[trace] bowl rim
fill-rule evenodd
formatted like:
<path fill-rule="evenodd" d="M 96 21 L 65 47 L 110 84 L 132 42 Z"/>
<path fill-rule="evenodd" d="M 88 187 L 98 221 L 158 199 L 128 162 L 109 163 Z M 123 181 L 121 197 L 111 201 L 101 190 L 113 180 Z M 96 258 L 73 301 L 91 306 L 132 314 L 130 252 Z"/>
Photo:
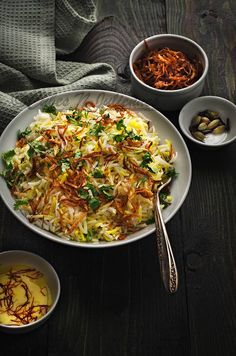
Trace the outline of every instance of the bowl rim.
<path fill-rule="evenodd" d="M 25 329 L 31 328 L 35 328 L 41 324 L 42 322 L 46 321 L 53 312 L 56 307 L 57 304 L 60 297 L 61 289 L 61 287 L 60 280 L 56 271 L 54 268 L 46 259 L 39 255 L 31 252 L 30 251 L 20 250 L 16 249 L 18 250 L 8 250 L 0 252 L 0 257 L 4 255 L 9 255 L 13 254 L 25 256 L 26 255 L 30 256 L 35 259 L 40 261 L 46 265 L 49 270 L 51 270 L 52 273 L 55 279 L 57 287 L 56 296 L 52 303 L 52 305 L 48 312 L 41 318 L 37 320 L 25 325 L 21 325 L 17 326 L 11 325 L 0 324 L 0 328 L 11 331 L 18 331 L 16 330 L 22 331 Z"/>
<path fill-rule="evenodd" d="M 196 87 L 205 79 L 208 72 L 209 66 L 209 61 L 206 53 L 204 50 L 198 43 L 191 39 L 187 37 L 180 35 L 168 33 L 164 34 L 160 34 L 151 36 L 144 39 L 137 44 L 133 49 L 130 55 L 129 60 L 129 66 L 131 73 L 132 77 L 140 84 L 147 89 L 151 90 L 154 93 L 163 93 L 167 94 L 172 95 L 176 93 L 184 93 L 187 91 L 194 89 Z M 203 71 L 201 75 L 196 82 L 187 87 L 178 89 L 170 90 L 158 89 L 148 85 L 139 79 L 135 73 L 133 69 L 133 59 L 134 55 L 141 46 L 146 42 L 143 41 L 149 41 L 154 39 L 163 38 L 165 37 L 171 37 L 188 42 L 195 46 L 202 55 L 204 59 L 204 67 Z"/>
<path fill-rule="evenodd" d="M 211 100 L 220 101 L 232 107 L 235 111 L 236 113 L 236 106 L 234 103 L 227 99 L 222 97 L 212 95 L 208 95 L 206 96 L 202 96 L 195 98 L 191 100 L 183 106 L 184 107 L 180 110 L 178 119 L 179 125 L 182 131 L 185 135 L 188 138 L 193 142 L 198 144 L 203 147 L 209 147 L 213 148 L 222 147 L 227 145 L 235 141 L 236 140 L 236 136 L 233 136 L 232 138 L 224 141 L 219 143 L 213 144 L 206 143 L 199 141 L 192 136 L 183 123 L 183 112 L 187 107 L 191 107 L 191 105 L 195 102 L 200 102 L 203 100 Z"/>
<path fill-rule="evenodd" d="M 117 92 L 105 90 L 97 89 L 83 89 L 79 90 L 73 90 L 55 94 L 48 96 L 33 103 L 28 107 L 24 109 L 16 116 L 12 120 L 6 127 L 3 132 L 0 138 L 0 148 L 1 146 L 1 141 L 4 136 L 5 132 L 7 132 L 18 118 L 19 117 L 28 110 L 38 106 L 38 105 L 64 95 L 77 94 L 82 94 L 86 92 L 93 93 L 101 93 L 111 95 L 115 95 L 120 96 L 128 100 L 132 100 L 146 107 L 155 112 L 171 126 L 177 135 L 183 146 L 185 150 L 188 163 L 189 167 L 189 175 L 184 195 L 181 198 L 177 207 L 175 211 L 170 214 L 165 221 L 166 224 L 179 210 L 182 206 L 187 196 L 191 184 L 192 176 L 192 166 L 190 154 L 187 146 L 181 134 L 169 119 L 162 113 L 145 102 L 128 95 Z M 38 231 L 39 227 L 33 224 L 30 224 L 27 219 L 21 219 L 15 210 L 14 210 L 0 190 L 0 195 L 5 204 L 10 211 L 16 218 L 28 228 L 32 231 L 38 235 L 42 236 L 47 239 L 64 245 L 69 247 L 88 248 L 96 249 L 99 248 L 108 248 L 119 247 L 139 240 L 149 235 L 155 231 L 155 225 L 148 234 L 144 232 L 135 237 L 131 239 L 127 239 L 116 241 L 109 243 L 92 243 L 94 244 L 81 243 L 77 241 L 73 241 L 62 238 L 55 234 L 51 233 L 53 236 L 46 235 L 47 230 Z"/>

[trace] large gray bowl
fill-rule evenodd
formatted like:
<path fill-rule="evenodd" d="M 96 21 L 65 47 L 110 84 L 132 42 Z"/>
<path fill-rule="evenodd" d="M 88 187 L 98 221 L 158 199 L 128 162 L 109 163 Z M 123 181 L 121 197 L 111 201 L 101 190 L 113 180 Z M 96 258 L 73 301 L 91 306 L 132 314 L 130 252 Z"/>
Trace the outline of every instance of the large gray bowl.
<path fill-rule="evenodd" d="M 167 138 L 171 140 L 178 155 L 175 166 L 176 170 L 179 174 L 172 184 L 171 191 L 174 200 L 172 204 L 164 210 L 163 214 L 165 222 L 169 221 L 176 213 L 183 203 L 188 192 L 191 180 L 191 162 L 189 153 L 185 143 L 178 131 L 170 121 L 159 112 L 150 106 L 134 98 L 121 94 L 113 92 L 98 90 L 78 90 L 59 94 L 46 98 L 35 103 L 28 108 L 24 110 L 14 118 L 4 131 L 0 139 L 0 153 L 10 150 L 15 146 L 18 129 L 23 130 L 32 122 L 34 117 L 45 104 L 53 103 L 59 109 L 64 109 L 81 105 L 86 101 L 93 101 L 97 106 L 110 103 L 117 103 L 122 104 L 150 120 L 158 132 L 158 135 L 163 139 Z M 64 239 L 38 227 L 28 221 L 26 217 L 19 211 L 14 210 L 14 200 L 2 176 L 0 179 L 0 190 L 1 196 L 6 205 L 14 215 L 18 219 L 29 228 L 40 235 L 53 241 L 77 247 L 90 247 L 94 248 L 120 246 L 138 240 L 152 233 L 155 229 L 155 225 L 152 224 L 143 229 L 128 236 L 126 239 L 113 242 L 83 243 Z M 4 169 L 1 161 L 0 163 L 0 170 Z"/>

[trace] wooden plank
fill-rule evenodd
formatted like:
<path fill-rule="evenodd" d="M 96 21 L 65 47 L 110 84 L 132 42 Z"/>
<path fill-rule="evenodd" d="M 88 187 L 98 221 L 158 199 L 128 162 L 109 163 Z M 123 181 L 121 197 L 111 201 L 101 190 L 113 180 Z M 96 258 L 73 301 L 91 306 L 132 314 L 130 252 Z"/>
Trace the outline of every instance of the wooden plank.
<path fill-rule="evenodd" d="M 173 246 L 176 254 L 180 275 L 180 289 L 177 295 L 168 297 L 163 289 L 160 279 L 158 262 L 155 248 L 154 237 L 150 237 L 129 247 L 129 254 L 121 252 L 122 260 L 119 251 L 106 251 L 104 258 L 104 267 L 102 295 L 104 296 L 102 305 L 97 305 L 98 310 L 89 317 L 89 323 L 88 327 L 91 338 L 87 337 L 89 346 L 84 346 L 85 354 L 90 355 L 96 349 L 99 355 L 156 355 L 189 355 L 189 338 L 188 319 L 186 307 L 185 282 L 182 249 L 182 236 L 183 230 L 180 214 L 168 224 L 170 235 L 174 237 Z M 129 54 L 137 42 L 144 38 L 157 33 L 166 32 L 165 17 L 165 8 L 163 2 L 149 2 L 135 1 L 132 16 L 127 17 L 130 12 L 125 8 L 119 11 L 114 3 L 115 9 L 107 8 L 107 15 L 116 15 L 116 17 L 109 17 L 96 26 L 85 39 L 80 49 L 67 59 L 72 60 L 80 60 L 88 62 L 106 62 L 110 64 L 117 70 L 119 82 L 117 90 L 126 93 L 130 93 L 130 84 L 128 80 L 127 70 Z M 100 342 L 98 341 L 92 325 L 100 325 L 100 329 L 96 332 L 100 335 Z M 132 6 L 130 1 L 126 6 Z M 95 280 L 95 284 L 100 284 Z"/>
<path fill-rule="evenodd" d="M 38 237 L 29 230 L 15 218 L 3 204 L 2 200 L 0 203 L 0 239 L 1 251 L 12 250 L 12 249 L 25 250 L 36 253 L 49 260 L 46 250 L 47 242 L 43 239 Z M 32 332 L 20 335 L 13 335 L 0 332 L 1 354 L 12 356 L 16 354 L 25 356 L 30 355 L 47 355 L 48 343 L 47 344 L 48 336 L 48 330 L 49 324 L 46 323 Z M 39 243 L 37 243 L 37 239 L 39 239 Z"/>
<path fill-rule="evenodd" d="M 235 333 L 236 329 L 236 291 L 235 284 L 236 278 L 235 267 L 236 245 L 235 240 L 236 230 L 235 215 L 236 217 L 235 196 L 235 166 L 228 163 L 235 161 L 235 144 L 218 151 L 202 151 L 189 144 L 193 165 L 193 180 L 186 209 L 181 210 L 184 231 L 183 235 L 186 267 L 187 295 L 192 349 L 191 356 L 220 355 L 235 355 L 236 347 Z M 235 1 L 198 1 L 174 1 L 166 0 L 167 8 L 166 12 L 168 32 L 185 35 L 197 41 L 207 52 L 210 63 L 210 67 L 205 90 L 205 94 L 219 95 L 235 101 L 236 97 L 235 88 L 235 77 L 236 65 L 233 54 L 236 47 L 236 38 L 231 34 L 235 32 Z M 175 21 L 176 15 L 180 21 Z"/>
<path fill-rule="evenodd" d="M 0 251 L 4 250 L 3 249 L 3 243 L 4 229 L 5 221 L 6 207 L 2 205 L 2 209 L 0 211 Z"/>
<path fill-rule="evenodd" d="M 43 239 L 35 235 L 18 222 L 1 206 L 2 227 L 0 242 L 1 249 L 21 248 L 41 254 L 54 265 L 61 278 L 62 286 L 62 293 L 59 305 L 51 319 L 43 327 L 28 335 L 13 337 L 16 342 L 19 355 L 46 355 L 50 356 L 63 355 L 140 355 L 190 356 L 188 319 L 189 317 L 192 348 L 191 355 L 235 355 L 235 287 L 235 239 L 235 203 L 227 197 L 235 196 L 234 177 L 229 162 L 234 160 L 235 145 L 218 152 L 200 152 L 193 146 L 189 145 L 193 163 L 193 181 L 189 195 L 182 209 L 167 225 L 180 273 L 180 291 L 174 296 L 168 297 L 163 289 L 160 278 L 153 235 L 132 245 L 104 251 L 89 251 L 65 247 Z M 112 64 L 118 73 L 119 81 L 117 89 L 128 94 L 131 86 L 127 80 L 127 62 L 130 51 L 139 40 L 150 35 L 166 31 L 165 17 L 167 16 L 169 32 L 182 33 L 202 43 L 212 62 L 205 91 L 235 99 L 234 77 L 235 65 L 230 56 L 235 47 L 234 39 L 229 36 L 234 31 L 235 11 L 232 0 L 221 3 L 217 1 L 213 2 L 173 1 L 167 0 L 167 14 L 163 2 L 143 1 L 129 2 L 126 6 L 132 6 L 133 14 L 128 16 L 128 9 L 112 2 L 107 5 L 107 14 L 112 16 L 115 12 L 118 18 L 110 17 L 98 25 L 86 38 L 80 50 L 68 58 L 89 61 L 104 61 Z M 11 356 L 17 352 L 12 336 L 0 334 L 1 350 Z M 184 287 L 187 280 L 187 295 Z M 186 304 L 186 298 L 188 302 L 189 316 Z M 177 119 L 174 113 L 173 122 Z"/>
<path fill-rule="evenodd" d="M 166 6 L 167 32 L 174 33 L 187 36 L 196 41 L 203 47 L 207 54 L 210 63 L 205 92 L 213 95 L 217 95 L 225 97 L 235 101 L 235 83 L 234 78 L 236 73 L 235 68 L 234 56 L 235 48 L 235 37 L 232 35 L 235 31 L 235 19 L 236 15 L 235 4 L 233 0 L 224 1 L 214 0 L 190 1 L 178 0 L 166 0 Z"/>
<path fill-rule="evenodd" d="M 165 9 L 165 5 L 163 1 L 154 1 L 150 0 L 146 1 L 141 0 L 133 2 L 112 2 L 107 0 L 100 4 L 101 8 L 98 9 L 98 13 L 105 14 L 106 18 L 96 25 L 94 29 L 87 35 L 79 49 L 71 55 L 67 56 L 67 60 L 74 60 L 88 62 L 105 62 L 112 65 L 116 71 L 118 80 L 117 87 L 113 90 L 128 94 L 130 93 L 130 88 L 128 62 L 130 54 L 135 45 L 143 39 L 157 33 L 162 33 L 166 32 Z"/>
<path fill-rule="evenodd" d="M 121 248 L 96 251 L 89 251 L 65 247 L 51 242 L 33 234 L 15 220 L 7 210 L 4 229 L 1 236 L 4 249 L 15 248 L 23 248 L 41 254 L 54 265 L 61 278 L 62 292 L 58 308 L 45 326 L 31 334 L 26 343 L 26 336 L 20 340 L 20 351 L 23 356 L 23 349 L 26 355 L 34 351 L 34 355 L 60 356 L 69 355 L 118 355 L 141 356 L 146 355 L 189 356 L 189 334 L 186 301 L 184 268 L 182 250 L 182 239 L 183 229 L 180 213 L 167 225 L 172 241 L 180 274 L 180 289 L 175 296 L 167 296 L 161 283 L 154 236 L 148 237 L 139 242 Z M 163 2 L 149 1 L 128 2 L 123 8 L 117 2 L 112 10 L 113 3 L 107 7 L 107 14 L 117 16 L 108 18 L 102 22 L 87 36 L 80 49 L 67 59 L 84 60 L 90 62 L 108 62 L 117 70 L 119 82 L 117 90 L 127 93 L 131 92 L 127 74 L 127 62 L 131 50 L 137 42 L 150 35 L 166 31 L 165 18 L 165 7 Z M 13 343 L 8 350 L 8 356 L 13 355 Z M 2 337 L 2 343 L 7 351 L 7 345 Z"/>

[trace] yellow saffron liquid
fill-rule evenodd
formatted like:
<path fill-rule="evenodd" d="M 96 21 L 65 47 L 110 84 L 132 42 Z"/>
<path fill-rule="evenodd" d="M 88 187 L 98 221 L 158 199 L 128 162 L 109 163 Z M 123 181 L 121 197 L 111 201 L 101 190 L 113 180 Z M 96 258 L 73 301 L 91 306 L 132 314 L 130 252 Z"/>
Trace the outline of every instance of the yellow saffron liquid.
<path fill-rule="evenodd" d="M 41 274 L 31 266 L 22 265 L 2 266 L 0 264 L 0 324 L 11 325 L 24 325 L 39 319 L 46 314 L 51 304 L 51 295 L 44 276 Z M 11 295 L 12 299 L 9 309 L 9 301 L 10 303 L 9 295 Z M 11 273 L 14 273 L 14 279 L 11 274 Z M 34 271 L 26 271 L 29 269 Z M 30 317 L 26 316 L 30 315 Z"/>

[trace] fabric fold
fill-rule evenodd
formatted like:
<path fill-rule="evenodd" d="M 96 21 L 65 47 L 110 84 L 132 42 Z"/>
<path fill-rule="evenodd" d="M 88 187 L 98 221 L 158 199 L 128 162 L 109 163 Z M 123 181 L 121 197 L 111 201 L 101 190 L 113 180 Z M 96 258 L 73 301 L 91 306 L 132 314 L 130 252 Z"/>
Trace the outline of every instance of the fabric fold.
<path fill-rule="evenodd" d="M 86 35 L 96 23 L 96 7 L 93 0 L 80 1 L 74 0 L 1 0 L 0 5 L 0 113 L 1 129 L 20 111 L 34 102 L 47 96 L 71 90 L 85 89 L 100 89 L 115 90 L 116 84 L 116 74 L 110 65 L 103 63 L 96 63 L 92 64 L 59 60 L 56 59 L 57 53 L 69 53 L 77 49 Z"/>

